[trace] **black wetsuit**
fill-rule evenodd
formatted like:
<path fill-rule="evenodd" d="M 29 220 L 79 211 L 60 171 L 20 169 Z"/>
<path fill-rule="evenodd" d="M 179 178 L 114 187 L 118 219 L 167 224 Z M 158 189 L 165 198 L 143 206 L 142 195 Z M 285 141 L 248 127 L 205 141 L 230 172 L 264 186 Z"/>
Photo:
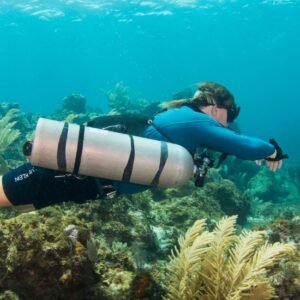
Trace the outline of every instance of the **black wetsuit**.
<path fill-rule="evenodd" d="M 37 167 L 33 167 L 29 162 L 16 169 L 9 172 L 3 176 L 3 185 L 4 191 L 9 200 L 15 205 L 32 204 L 37 208 L 39 208 L 60 202 L 71 200 L 78 203 L 81 203 L 88 199 L 95 199 L 99 197 L 100 191 L 95 178 L 89 177 L 76 177 L 69 174 Z"/>

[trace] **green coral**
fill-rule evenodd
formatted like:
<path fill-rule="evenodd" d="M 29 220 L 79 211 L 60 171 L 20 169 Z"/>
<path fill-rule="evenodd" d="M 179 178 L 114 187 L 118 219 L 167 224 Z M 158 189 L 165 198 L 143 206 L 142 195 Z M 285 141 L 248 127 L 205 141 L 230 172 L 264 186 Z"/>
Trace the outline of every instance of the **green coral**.
<path fill-rule="evenodd" d="M 294 196 L 290 195 L 297 190 L 292 182 L 290 182 L 283 171 L 275 173 L 271 172 L 268 168 L 262 168 L 249 182 L 247 188 L 247 193 L 252 199 L 255 198 L 263 199 L 264 201 L 281 202 L 286 199 Z"/>
<path fill-rule="evenodd" d="M 125 86 L 123 82 L 118 82 L 112 90 L 106 92 L 105 94 L 107 98 L 109 106 L 111 110 L 110 114 L 114 114 L 135 113 L 141 113 L 146 105 L 150 103 L 149 102 L 143 99 L 134 99 L 129 96 L 129 87 Z"/>
<path fill-rule="evenodd" d="M 5 164 L 1 161 L 1 172 L 5 174 L 5 168 L 13 168 L 18 166 L 23 163 L 26 159 L 22 151 L 22 147 L 24 142 L 32 138 L 32 133 L 35 126 L 37 117 L 32 114 L 26 114 L 20 111 L 18 108 L 2 104 L 0 106 L 0 111 L 2 111 L 4 116 L 0 121 L 0 154 L 5 160 Z"/>
<path fill-rule="evenodd" d="M 243 224 L 246 222 L 247 216 L 250 210 L 250 201 L 249 197 L 240 192 L 232 181 L 225 179 L 221 182 L 217 183 L 212 182 L 206 184 L 205 189 L 206 195 L 215 199 L 219 202 L 222 210 L 226 215 L 238 215 L 238 223 Z"/>
<path fill-rule="evenodd" d="M 73 123 L 82 124 L 88 121 L 92 116 L 93 115 L 91 111 L 86 106 L 86 99 L 84 95 L 73 93 L 63 98 L 63 102 L 60 108 L 59 108 L 49 117 L 56 120 L 68 122 Z"/>
<path fill-rule="evenodd" d="M 247 186 L 250 180 L 257 175 L 261 168 L 252 161 L 247 161 L 238 159 L 234 157 L 228 157 L 223 163 L 221 166 L 220 173 L 222 177 L 230 180 L 235 183 L 235 184 L 238 188 L 239 189 L 243 191 L 247 189 Z"/>
<path fill-rule="evenodd" d="M 12 120 L 15 119 L 19 112 L 20 111 L 16 109 L 12 109 L 7 112 L 7 113 L 0 121 L 0 154 L 3 154 L 10 146 L 12 144 L 19 138 L 20 134 L 21 134 L 19 130 L 14 128 L 17 122 Z"/>
<path fill-rule="evenodd" d="M 76 114 L 85 113 L 86 111 L 86 99 L 83 95 L 79 94 L 71 94 L 65 97 L 64 96 L 62 108 L 63 110 L 72 112 Z"/>
<path fill-rule="evenodd" d="M 290 179 L 290 181 L 292 181 L 297 187 L 299 192 L 300 190 L 300 166 L 299 164 L 295 165 L 293 164 L 288 167 L 288 171 Z"/>
<path fill-rule="evenodd" d="M 11 291 L 6 291 L 2 293 L 0 293 L 0 300 L 20 300 L 20 297 L 13 292 Z"/>

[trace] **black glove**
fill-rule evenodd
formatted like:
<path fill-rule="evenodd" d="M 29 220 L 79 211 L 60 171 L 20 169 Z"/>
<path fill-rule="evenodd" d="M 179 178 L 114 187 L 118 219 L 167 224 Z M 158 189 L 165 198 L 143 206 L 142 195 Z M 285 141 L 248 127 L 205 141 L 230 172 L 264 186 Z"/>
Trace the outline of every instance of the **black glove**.
<path fill-rule="evenodd" d="M 276 157 L 274 158 L 266 158 L 265 160 L 273 162 L 279 161 L 283 159 L 287 159 L 288 157 L 288 155 L 287 154 L 283 154 L 282 150 L 280 146 L 278 144 L 274 139 L 270 139 L 270 141 L 269 142 L 275 147 L 276 151 Z"/>

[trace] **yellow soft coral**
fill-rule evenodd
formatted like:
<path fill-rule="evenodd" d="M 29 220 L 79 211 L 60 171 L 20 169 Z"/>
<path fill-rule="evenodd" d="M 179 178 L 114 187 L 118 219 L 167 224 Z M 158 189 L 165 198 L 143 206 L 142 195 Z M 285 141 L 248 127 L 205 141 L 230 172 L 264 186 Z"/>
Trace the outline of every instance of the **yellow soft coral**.
<path fill-rule="evenodd" d="M 172 252 L 170 266 L 170 283 L 168 287 L 168 293 L 164 300 L 192 300 L 199 299 L 204 300 L 208 299 L 215 300 L 271 299 L 274 295 L 274 291 L 266 275 L 268 269 L 286 255 L 294 252 L 294 248 L 292 245 L 279 243 L 271 244 L 265 241 L 265 231 L 244 231 L 238 236 L 235 232 L 236 216 L 223 218 L 217 225 L 212 233 L 205 230 L 206 220 L 198 220 L 187 232 L 185 236 L 179 239 L 179 248 Z"/>

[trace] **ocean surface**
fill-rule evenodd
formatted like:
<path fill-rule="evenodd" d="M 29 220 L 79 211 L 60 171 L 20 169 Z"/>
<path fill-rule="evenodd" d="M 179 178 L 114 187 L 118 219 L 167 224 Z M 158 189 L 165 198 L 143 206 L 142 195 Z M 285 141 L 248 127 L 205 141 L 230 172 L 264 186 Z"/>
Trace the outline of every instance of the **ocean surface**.
<path fill-rule="evenodd" d="M 173 94 L 187 87 L 194 87 L 200 80 L 210 80 L 224 84 L 232 91 L 241 107 L 241 112 L 238 122 L 243 133 L 267 139 L 274 137 L 290 155 L 290 161 L 300 161 L 300 94 L 300 0 L 294 0 L 230 0 L 206 0 L 202 1 L 190 0 L 133 1 L 77 0 L 33 0 L 29 1 L 13 0 L 0 0 L 0 102 L 18 102 L 22 111 L 46 114 L 54 112 L 62 103 L 62 99 L 71 92 L 85 95 L 89 106 L 107 108 L 105 91 L 112 89 L 118 81 L 122 81 L 129 87 L 131 96 L 155 101 L 171 99 Z"/>

